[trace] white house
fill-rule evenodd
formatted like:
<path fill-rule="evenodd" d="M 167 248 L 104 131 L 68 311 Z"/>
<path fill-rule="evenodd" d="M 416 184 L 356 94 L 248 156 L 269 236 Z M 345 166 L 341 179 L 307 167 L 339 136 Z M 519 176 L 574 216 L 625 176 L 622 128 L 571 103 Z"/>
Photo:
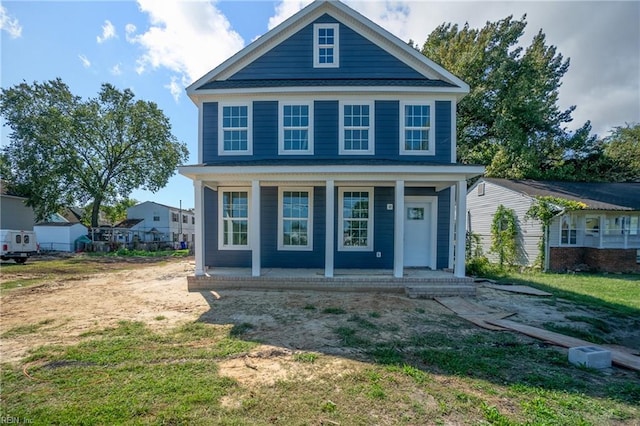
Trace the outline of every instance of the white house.
<path fill-rule="evenodd" d="M 480 237 L 484 253 L 491 260 L 495 260 L 489 250 L 491 243 L 491 226 L 497 207 L 502 205 L 515 211 L 518 222 L 517 244 L 519 249 L 519 264 L 525 266 L 533 265 L 540 254 L 539 244 L 543 235 L 543 229 L 540 221 L 526 217 L 526 213 L 536 201 L 536 197 L 552 197 L 584 203 L 585 208 L 566 212 L 559 205 L 556 215 L 550 223 L 546 247 L 546 269 L 554 271 L 573 270 L 586 267 L 593 270 L 616 272 L 640 272 L 640 183 L 609 183 L 551 182 L 482 178 L 469 189 L 467 196 L 467 230 L 476 234 Z"/>
<path fill-rule="evenodd" d="M 88 231 L 87 227 L 80 223 L 60 222 L 43 222 L 35 225 L 34 228 L 41 251 L 53 251 L 74 252 L 76 249 L 75 241 L 79 238 L 87 235 Z"/>
<path fill-rule="evenodd" d="M 127 208 L 127 220 L 114 226 L 115 240 L 119 242 L 154 242 L 177 243 L 182 242 L 193 243 L 195 236 L 195 217 L 192 209 L 183 209 L 169 206 L 149 201 Z"/>

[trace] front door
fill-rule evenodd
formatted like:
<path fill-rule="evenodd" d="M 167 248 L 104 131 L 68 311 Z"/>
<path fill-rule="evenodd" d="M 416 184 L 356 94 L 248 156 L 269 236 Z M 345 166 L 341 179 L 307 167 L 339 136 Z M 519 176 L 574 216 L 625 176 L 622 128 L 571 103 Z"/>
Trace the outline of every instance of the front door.
<path fill-rule="evenodd" d="M 434 201 L 430 200 L 426 197 L 407 197 L 405 200 L 404 223 L 404 267 L 430 267 L 435 269 L 434 260 L 434 249 L 433 244 L 434 238 L 432 226 L 434 221 L 433 212 Z"/>

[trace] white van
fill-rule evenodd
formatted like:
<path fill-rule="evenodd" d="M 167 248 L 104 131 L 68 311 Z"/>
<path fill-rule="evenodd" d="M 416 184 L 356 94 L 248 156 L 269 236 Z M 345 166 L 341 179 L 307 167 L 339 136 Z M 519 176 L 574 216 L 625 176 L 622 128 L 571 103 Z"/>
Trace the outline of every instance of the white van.
<path fill-rule="evenodd" d="M 0 230 L 0 259 L 5 260 L 13 259 L 17 263 L 25 263 L 28 257 L 38 253 L 38 247 L 35 232 L 31 231 L 5 230 Z"/>

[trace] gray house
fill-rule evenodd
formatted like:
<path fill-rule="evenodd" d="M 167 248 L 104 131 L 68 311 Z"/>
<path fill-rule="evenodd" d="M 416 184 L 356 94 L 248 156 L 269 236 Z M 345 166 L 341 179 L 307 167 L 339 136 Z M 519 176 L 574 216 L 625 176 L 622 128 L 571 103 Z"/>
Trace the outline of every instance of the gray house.
<path fill-rule="evenodd" d="M 32 208 L 25 205 L 26 198 L 17 196 L 7 191 L 4 181 L 0 180 L 0 229 L 27 230 L 32 231 L 35 223 L 35 216 Z"/>
<path fill-rule="evenodd" d="M 491 243 L 491 224 L 498 206 L 502 205 L 515 211 L 518 219 L 518 229 L 519 265 L 532 266 L 540 254 L 539 243 L 543 235 L 542 225 L 539 221 L 526 218 L 526 213 L 536 201 L 536 197 L 549 196 L 584 203 L 585 208 L 568 212 L 559 207 L 550 225 L 546 248 L 546 269 L 553 271 L 585 269 L 614 272 L 640 272 L 640 183 L 607 183 L 551 182 L 482 178 L 469 189 L 467 196 L 467 230 L 480 236 L 483 250 L 490 260 L 495 260 L 489 250 Z"/>

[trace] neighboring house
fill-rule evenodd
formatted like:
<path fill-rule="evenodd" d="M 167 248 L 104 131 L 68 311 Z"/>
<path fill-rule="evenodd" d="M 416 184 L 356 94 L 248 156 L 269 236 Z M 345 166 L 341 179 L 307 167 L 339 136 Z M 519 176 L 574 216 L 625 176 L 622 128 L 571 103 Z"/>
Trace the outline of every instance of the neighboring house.
<path fill-rule="evenodd" d="M 456 104 L 469 90 L 468 85 L 398 38 L 338 1 L 316 1 L 261 37 L 188 87 L 186 92 L 199 109 L 198 164 L 179 168 L 180 173 L 194 180 L 196 212 L 196 276 L 204 275 L 210 267 L 250 267 L 252 276 L 260 276 L 262 268 L 324 268 L 324 277 L 333 277 L 334 268 L 388 269 L 396 277 L 403 277 L 404 267 L 439 269 L 453 268 L 456 277 L 464 277 L 464 243 L 458 244 L 454 252 L 454 235 L 465 235 L 466 180 L 481 174 L 484 168 L 456 163 Z"/>
<path fill-rule="evenodd" d="M 497 208 L 501 204 L 515 211 L 518 219 L 519 232 L 517 240 L 520 249 L 519 264 L 524 265 L 533 265 L 540 254 L 539 243 L 543 235 L 542 224 L 538 220 L 526 218 L 526 213 L 536 201 L 536 197 L 548 196 L 585 203 L 586 208 L 565 213 L 560 207 L 550 224 L 546 248 L 546 269 L 553 271 L 585 269 L 614 272 L 640 272 L 640 183 L 598 183 L 552 182 L 483 178 L 470 188 L 467 196 L 468 230 L 480 236 L 484 252 L 490 259 L 495 260 L 489 249 L 491 242 L 491 224 Z"/>
<path fill-rule="evenodd" d="M 76 241 L 82 237 L 86 237 L 88 232 L 87 227 L 80 223 L 74 223 L 62 221 L 44 222 L 36 224 L 34 227 L 40 249 L 44 251 L 55 251 L 72 252 L 76 251 L 77 247 Z"/>
<path fill-rule="evenodd" d="M 22 197 L 17 196 L 7 191 L 4 181 L 0 180 L 0 229 L 21 230 L 27 230 L 32 231 L 35 223 L 35 216 L 32 208 L 27 206 L 25 203 L 27 199 Z"/>
<path fill-rule="evenodd" d="M 186 242 L 193 243 L 195 236 L 195 217 L 193 209 L 182 209 L 153 202 L 147 201 L 127 208 L 127 220 L 115 226 L 116 242 L 160 242 L 173 243 Z"/>

